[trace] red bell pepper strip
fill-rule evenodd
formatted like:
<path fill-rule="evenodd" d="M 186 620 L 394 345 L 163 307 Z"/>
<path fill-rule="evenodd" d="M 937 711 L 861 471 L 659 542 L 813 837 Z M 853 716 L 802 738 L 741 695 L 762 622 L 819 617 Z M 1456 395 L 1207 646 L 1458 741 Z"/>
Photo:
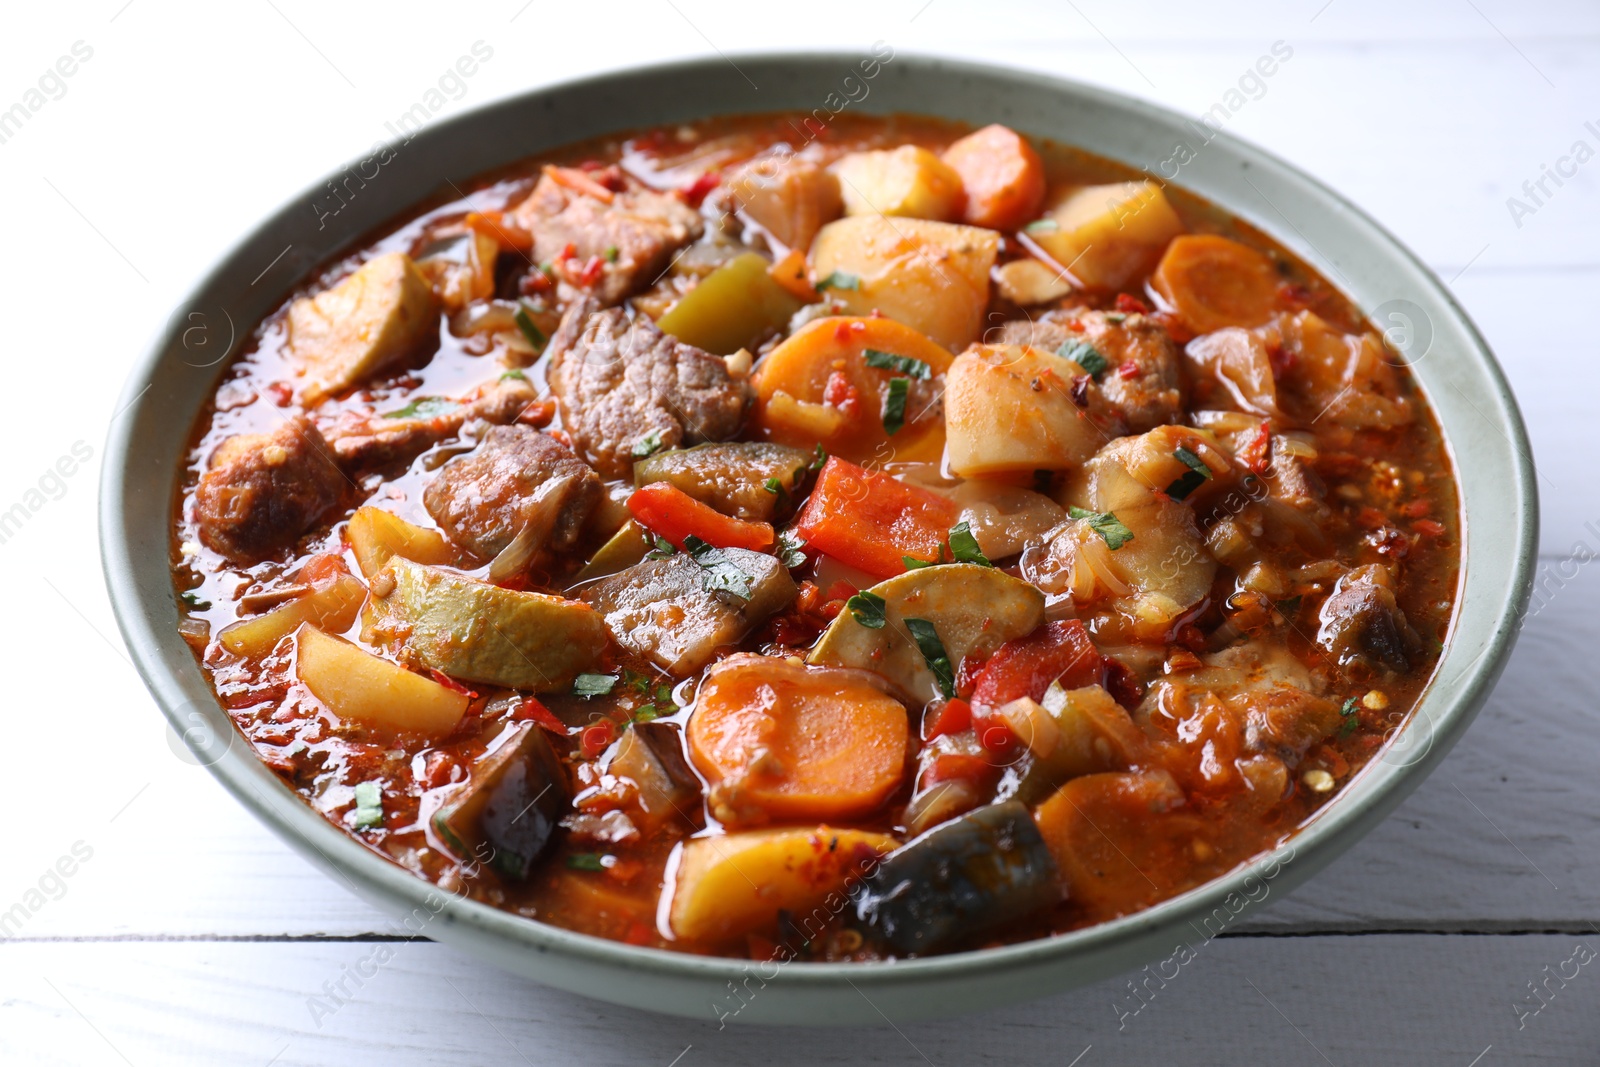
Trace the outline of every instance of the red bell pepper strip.
<path fill-rule="evenodd" d="M 687 536 L 692 535 L 718 548 L 733 547 L 761 551 L 771 548 L 775 540 L 774 528 L 766 523 L 740 520 L 726 516 L 666 482 L 654 482 L 638 489 L 629 497 L 627 505 L 634 518 L 644 527 L 681 549 Z"/>
<path fill-rule="evenodd" d="M 1068 690 L 1101 683 L 1104 676 L 1103 660 L 1080 621 L 1067 620 L 1047 623 L 1025 637 L 1006 642 L 997 649 L 977 678 L 971 700 L 974 707 L 997 708 L 1024 695 L 1040 701 L 1052 682 L 1058 680 Z"/>

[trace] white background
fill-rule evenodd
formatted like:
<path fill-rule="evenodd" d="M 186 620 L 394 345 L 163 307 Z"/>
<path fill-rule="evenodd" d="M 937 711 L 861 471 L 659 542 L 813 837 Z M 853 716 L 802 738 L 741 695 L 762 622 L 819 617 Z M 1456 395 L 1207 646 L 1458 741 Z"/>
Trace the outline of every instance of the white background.
<path fill-rule="evenodd" d="M 94 53 L 0 150 L 0 203 L 5 204 L 6 430 L 0 506 L 43 501 L 26 526 L 0 546 L 8 672 L 0 760 L 6 831 L 0 862 L 0 912 L 21 900 L 74 844 L 93 853 L 0 952 L 0 1061 L 7 1064 L 718 1063 L 1266 1063 L 1594 1063 L 1600 1055 L 1600 959 L 1538 1001 L 1529 992 L 1585 945 L 1600 952 L 1600 784 L 1595 707 L 1600 528 L 1596 313 L 1600 290 L 1600 159 L 1517 221 L 1506 201 L 1581 140 L 1600 150 L 1600 6 L 1499 0 L 1263 0 L 1200 11 L 1201 4 L 892 2 L 838 4 L 671 2 L 333 5 L 302 0 L 240 0 L 227 4 L 107 0 L 96 4 L 11 4 L 0 37 L 0 110 L 16 102 L 79 40 Z M 1294 56 L 1228 127 L 1318 175 L 1390 226 L 1448 281 L 1500 354 L 1531 426 L 1544 498 L 1539 607 L 1491 704 L 1448 761 L 1393 818 L 1307 887 L 1211 945 L 1119 1032 L 1116 981 L 1040 1003 L 936 1024 L 811 1033 L 734 1030 L 603 1006 L 534 986 L 431 943 L 393 944 L 389 921 L 293 856 L 200 769 L 181 759 L 119 645 L 100 579 L 94 524 L 101 447 L 125 373 L 200 271 L 269 210 L 370 145 L 479 39 L 494 51 L 443 114 L 575 75 L 670 57 L 785 48 L 865 49 L 880 38 L 902 52 L 933 51 L 1072 76 L 1200 114 L 1278 39 Z M 385 943 L 395 958 L 334 1016 L 314 1022 L 306 999 Z M 42 497 L 26 495 L 80 441 L 93 457 Z"/>

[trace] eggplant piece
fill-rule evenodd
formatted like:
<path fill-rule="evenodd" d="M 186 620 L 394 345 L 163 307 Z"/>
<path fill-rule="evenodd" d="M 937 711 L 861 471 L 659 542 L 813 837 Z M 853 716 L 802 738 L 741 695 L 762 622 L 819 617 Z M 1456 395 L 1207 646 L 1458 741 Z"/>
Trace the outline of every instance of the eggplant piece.
<path fill-rule="evenodd" d="M 634 481 L 638 487 L 664 480 L 696 500 L 744 521 L 770 521 L 789 504 L 815 455 L 805 450 L 771 442 L 734 442 L 708 444 L 658 453 L 634 463 Z M 773 479 L 780 492 L 766 488 Z"/>
<path fill-rule="evenodd" d="M 1057 867 L 1027 808 L 1018 801 L 987 806 L 929 830 L 888 856 L 852 893 L 858 921 L 898 953 L 924 955 L 942 950 L 973 935 L 1021 918 L 1061 900 Z"/>
<path fill-rule="evenodd" d="M 558 823 L 571 807 L 571 790 L 565 768 L 540 727 L 530 721 L 521 727 L 520 733 L 478 762 L 470 776 L 432 818 L 433 830 L 463 861 L 484 863 L 512 881 L 526 879 L 554 836 Z"/>
<path fill-rule="evenodd" d="M 688 808 L 698 800 L 701 785 L 685 759 L 678 726 L 661 722 L 636 722 L 626 731 L 608 768 L 610 774 L 631 779 L 638 788 L 639 806 L 651 822 L 659 824 L 679 813 L 687 817 Z"/>

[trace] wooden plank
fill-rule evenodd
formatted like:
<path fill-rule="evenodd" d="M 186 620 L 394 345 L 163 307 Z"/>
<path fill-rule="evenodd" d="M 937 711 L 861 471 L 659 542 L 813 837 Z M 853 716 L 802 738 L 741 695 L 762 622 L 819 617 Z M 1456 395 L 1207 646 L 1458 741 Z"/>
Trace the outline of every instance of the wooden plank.
<path fill-rule="evenodd" d="M 1600 935 L 1523 937 L 1327 936 L 1288 940 L 1223 937 L 1189 947 L 1193 957 L 1032 1004 L 930 1023 L 804 1029 L 719 1026 L 709 1006 L 706 1019 L 677 1019 L 589 1001 L 508 976 L 432 944 L 192 944 L 0 945 L 0 1050 L 7 1062 L 78 1067 L 136 1064 L 337 1064 L 581 1063 L 598 1065 L 839 1064 L 1196 1063 L 1394 1063 L 1417 1067 L 1507 1062 L 1588 1063 L 1600 1038 L 1600 1014 L 1594 1013 Z M 357 971 L 375 972 L 336 1004 L 325 986 Z M 1544 1000 L 1536 1000 L 1526 983 L 1549 981 Z"/>

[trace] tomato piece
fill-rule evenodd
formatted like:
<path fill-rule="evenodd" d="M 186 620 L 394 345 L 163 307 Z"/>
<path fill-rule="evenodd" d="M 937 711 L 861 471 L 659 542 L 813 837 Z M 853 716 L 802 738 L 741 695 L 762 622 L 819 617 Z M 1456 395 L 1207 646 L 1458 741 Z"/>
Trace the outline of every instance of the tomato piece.
<path fill-rule="evenodd" d="M 924 741 L 931 741 L 940 736 L 961 733 L 972 726 L 972 707 L 966 700 L 957 698 L 947 701 L 924 723 Z"/>
<path fill-rule="evenodd" d="M 1006 642 L 997 649 L 977 678 L 971 701 L 977 707 L 997 708 L 1024 695 L 1040 701 L 1052 682 L 1058 680 L 1068 690 L 1102 683 L 1105 662 L 1079 620 L 1066 620 L 1047 623 L 1025 637 Z"/>
<path fill-rule="evenodd" d="M 904 556 L 933 560 L 960 516 L 959 505 L 945 496 L 907 484 L 886 473 L 870 471 L 837 457 L 830 457 L 819 474 L 816 486 L 796 521 L 795 530 L 810 547 L 878 577 L 888 577 L 905 572 Z"/>

